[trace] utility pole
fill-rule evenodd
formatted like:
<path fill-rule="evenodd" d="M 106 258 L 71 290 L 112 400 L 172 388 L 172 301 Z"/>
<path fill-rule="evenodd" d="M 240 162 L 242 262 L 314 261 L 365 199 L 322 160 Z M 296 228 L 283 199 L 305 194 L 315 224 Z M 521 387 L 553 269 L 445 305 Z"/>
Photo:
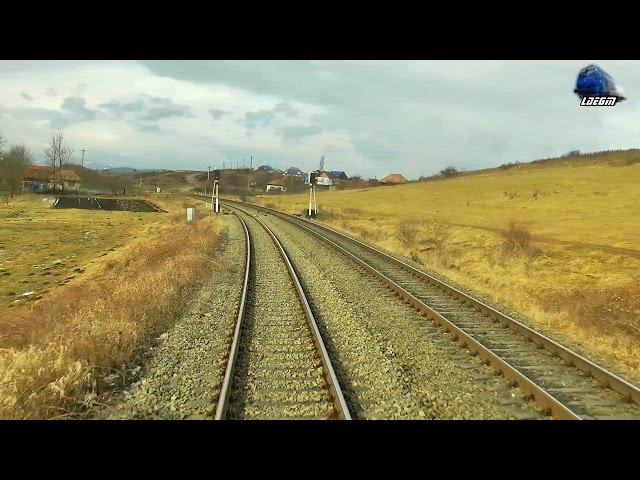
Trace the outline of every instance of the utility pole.
<path fill-rule="evenodd" d="M 82 151 L 82 161 L 81 166 L 83 166 L 84 161 L 84 157 L 85 149 L 80 150 Z"/>
<path fill-rule="evenodd" d="M 243 166 L 242 168 L 243 168 L 244 171 L 245 165 L 244 167 L 245 163 L 245 159 L 243 158 L 242 162 Z"/>
<path fill-rule="evenodd" d="M 249 176 L 248 183 L 248 190 L 250 187 L 251 176 L 252 168 L 252 159 L 253 157 L 251 155 Z"/>

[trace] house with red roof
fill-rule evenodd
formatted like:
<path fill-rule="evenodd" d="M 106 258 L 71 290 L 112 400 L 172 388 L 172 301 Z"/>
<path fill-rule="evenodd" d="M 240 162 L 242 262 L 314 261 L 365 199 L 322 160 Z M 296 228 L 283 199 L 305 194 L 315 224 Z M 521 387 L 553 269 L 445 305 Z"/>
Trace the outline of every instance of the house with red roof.
<path fill-rule="evenodd" d="M 29 165 L 26 169 L 23 179 L 23 189 L 28 189 L 34 191 L 52 190 L 55 184 L 57 189 L 66 191 L 73 190 L 78 190 L 80 185 L 81 179 L 73 170 L 61 169 L 54 169 L 48 166 Z"/>

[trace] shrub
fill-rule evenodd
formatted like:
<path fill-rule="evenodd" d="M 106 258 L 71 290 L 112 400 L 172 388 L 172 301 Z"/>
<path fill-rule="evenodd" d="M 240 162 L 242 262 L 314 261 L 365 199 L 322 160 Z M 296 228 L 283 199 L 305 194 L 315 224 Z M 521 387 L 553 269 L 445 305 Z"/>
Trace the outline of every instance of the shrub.
<path fill-rule="evenodd" d="M 447 178 L 459 175 L 459 173 L 458 169 L 452 166 L 450 166 L 440 171 L 440 175 L 446 178 Z"/>
<path fill-rule="evenodd" d="M 533 253 L 533 249 L 531 243 L 531 235 L 529 230 L 527 227 L 519 225 L 515 221 L 511 221 L 506 229 L 502 232 L 503 242 L 503 253 L 507 255 L 515 255 L 522 254 L 529 255 Z"/>
<path fill-rule="evenodd" d="M 397 237 L 400 241 L 405 247 L 409 247 L 415 244 L 416 238 L 418 234 L 418 230 L 416 226 L 416 222 L 412 220 L 405 220 L 400 223 L 397 234 Z"/>

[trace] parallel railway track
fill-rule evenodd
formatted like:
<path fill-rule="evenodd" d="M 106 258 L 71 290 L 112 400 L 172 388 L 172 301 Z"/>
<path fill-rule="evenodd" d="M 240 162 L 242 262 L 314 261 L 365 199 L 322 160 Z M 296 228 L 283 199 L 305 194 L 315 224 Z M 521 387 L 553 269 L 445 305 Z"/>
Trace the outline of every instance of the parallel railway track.
<path fill-rule="evenodd" d="M 238 217 L 244 228 L 247 248 L 244 282 L 234 334 L 229 353 L 229 358 L 215 415 L 215 419 L 269 419 L 288 418 L 351 419 L 350 414 L 316 323 L 299 281 L 281 245 L 268 227 L 258 220 L 238 211 Z"/>
<path fill-rule="evenodd" d="M 640 389 L 573 351 L 461 291 L 418 269 L 356 239 L 318 223 L 266 208 L 224 200 L 227 205 L 242 205 L 267 211 L 312 233 L 378 279 L 405 301 L 409 303 L 425 316 L 436 322 L 458 342 L 517 385 L 552 416 L 559 419 L 640 419 Z"/>

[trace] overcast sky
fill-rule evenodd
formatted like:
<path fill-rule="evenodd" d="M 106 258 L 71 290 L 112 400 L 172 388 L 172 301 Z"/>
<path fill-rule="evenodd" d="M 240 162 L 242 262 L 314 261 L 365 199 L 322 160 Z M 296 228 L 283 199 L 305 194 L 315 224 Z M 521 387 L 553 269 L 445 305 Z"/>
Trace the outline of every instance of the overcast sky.
<path fill-rule="evenodd" d="M 85 148 L 85 166 L 128 166 L 136 168 L 201 169 L 248 163 L 252 155 L 254 167 L 264 164 L 282 168 L 297 166 L 306 171 L 317 168 L 323 154 L 327 169 L 379 178 L 393 172 L 412 178 L 432 174 L 449 165 L 467 170 L 558 155 L 577 149 L 585 151 L 639 147 L 640 138 L 640 61 L 585 60 L 581 61 L 0 61 L 0 131 L 10 143 L 25 143 L 42 164 L 42 149 L 52 134 L 61 130 L 79 158 Z M 622 85 L 629 99 L 614 107 L 582 107 L 573 91 L 578 70 L 591 62 L 600 65 Z"/>

